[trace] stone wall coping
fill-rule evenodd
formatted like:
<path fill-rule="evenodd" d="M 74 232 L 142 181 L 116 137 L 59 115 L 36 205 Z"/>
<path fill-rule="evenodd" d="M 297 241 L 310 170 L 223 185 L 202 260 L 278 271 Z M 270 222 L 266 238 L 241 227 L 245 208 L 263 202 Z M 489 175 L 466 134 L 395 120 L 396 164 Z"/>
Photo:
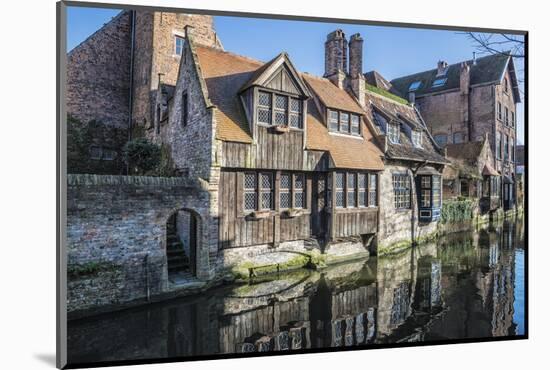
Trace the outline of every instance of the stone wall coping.
<path fill-rule="evenodd" d="M 165 177 L 143 176 L 104 175 L 88 174 L 67 174 L 67 186 L 74 186 L 82 185 L 93 186 L 118 185 L 154 186 L 174 186 L 195 187 L 199 186 L 196 182 L 189 178 L 185 177 Z"/>

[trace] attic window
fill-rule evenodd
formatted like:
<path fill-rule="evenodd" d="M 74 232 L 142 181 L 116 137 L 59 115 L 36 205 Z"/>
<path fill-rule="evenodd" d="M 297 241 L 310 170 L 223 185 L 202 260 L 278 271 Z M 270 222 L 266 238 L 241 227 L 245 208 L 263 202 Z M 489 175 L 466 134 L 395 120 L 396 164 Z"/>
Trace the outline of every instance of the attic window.
<path fill-rule="evenodd" d="M 435 80 L 434 80 L 432 84 L 432 87 L 440 87 L 444 85 L 446 83 L 447 79 L 448 78 L 439 78 Z"/>
<path fill-rule="evenodd" d="M 387 133 L 389 140 L 393 143 L 399 143 L 399 125 L 394 123 L 388 123 L 387 126 Z"/>
<path fill-rule="evenodd" d="M 415 91 L 420 87 L 421 83 L 421 81 L 416 81 L 412 83 L 411 83 L 409 87 L 409 91 Z"/>
<path fill-rule="evenodd" d="M 421 148 L 422 146 L 422 135 L 421 131 L 412 130 L 411 133 L 411 138 L 414 146 L 418 148 Z"/>
<path fill-rule="evenodd" d="M 271 93 L 273 92 L 260 91 L 258 95 L 257 108 L 257 119 L 258 123 L 270 125 L 275 124 L 275 125 L 288 126 L 299 129 L 303 129 L 303 100 L 286 95 Z"/>
<path fill-rule="evenodd" d="M 334 132 L 354 135 L 355 136 L 360 136 L 360 119 L 359 115 L 347 112 L 328 109 L 328 128 L 330 132 Z"/>

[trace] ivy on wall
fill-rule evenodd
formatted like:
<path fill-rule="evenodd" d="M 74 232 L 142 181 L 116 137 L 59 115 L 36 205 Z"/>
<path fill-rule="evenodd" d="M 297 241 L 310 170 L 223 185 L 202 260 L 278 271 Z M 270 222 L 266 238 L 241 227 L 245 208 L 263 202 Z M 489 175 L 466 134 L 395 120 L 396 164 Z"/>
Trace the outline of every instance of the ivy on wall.
<path fill-rule="evenodd" d="M 441 223 L 450 223 L 470 221 L 474 218 L 474 210 L 476 205 L 474 200 L 465 198 L 456 200 L 444 201 L 441 212 Z"/>

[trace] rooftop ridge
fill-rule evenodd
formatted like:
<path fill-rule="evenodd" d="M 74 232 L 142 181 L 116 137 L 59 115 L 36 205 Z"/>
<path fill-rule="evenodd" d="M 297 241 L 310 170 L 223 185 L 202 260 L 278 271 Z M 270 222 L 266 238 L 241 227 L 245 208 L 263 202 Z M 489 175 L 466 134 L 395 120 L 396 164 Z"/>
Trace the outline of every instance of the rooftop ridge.
<path fill-rule="evenodd" d="M 234 57 L 242 59 L 255 64 L 258 64 L 258 67 L 268 62 L 263 61 L 239 54 L 229 51 L 223 50 L 219 50 L 221 49 L 212 46 L 200 44 L 196 44 L 195 47 L 198 48 L 208 49 L 214 52 L 225 54 L 227 54 Z M 277 54 L 278 55 L 281 53 Z"/>

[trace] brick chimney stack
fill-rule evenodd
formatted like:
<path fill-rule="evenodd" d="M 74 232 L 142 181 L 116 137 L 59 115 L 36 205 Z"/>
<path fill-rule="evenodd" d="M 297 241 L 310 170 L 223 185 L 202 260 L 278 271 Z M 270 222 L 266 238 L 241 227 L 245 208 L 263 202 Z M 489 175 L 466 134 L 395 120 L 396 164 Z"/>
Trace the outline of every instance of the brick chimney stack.
<path fill-rule="evenodd" d="M 327 35 L 327 39 L 325 43 L 325 72 L 324 76 L 333 82 L 337 86 L 340 88 L 344 88 L 347 69 L 347 49 L 348 45 L 344 33 L 341 29 L 338 29 Z"/>
<path fill-rule="evenodd" d="M 449 64 L 445 61 L 439 60 L 437 66 L 437 76 L 445 75 L 448 65 Z"/>
<path fill-rule="evenodd" d="M 349 86 L 362 107 L 365 107 L 365 79 L 362 71 L 363 39 L 358 32 L 350 37 L 349 46 Z"/>

